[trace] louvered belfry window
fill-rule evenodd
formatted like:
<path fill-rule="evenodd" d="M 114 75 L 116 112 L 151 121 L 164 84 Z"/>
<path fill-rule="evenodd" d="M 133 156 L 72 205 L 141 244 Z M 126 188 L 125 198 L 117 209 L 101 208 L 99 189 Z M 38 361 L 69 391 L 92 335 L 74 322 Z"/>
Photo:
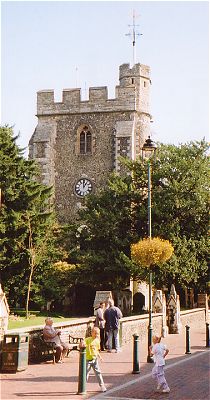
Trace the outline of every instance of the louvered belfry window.
<path fill-rule="evenodd" d="M 80 135 L 80 154 L 87 154 L 92 152 L 92 136 L 90 131 L 89 130 L 87 126 L 85 126 L 81 132 Z"/>

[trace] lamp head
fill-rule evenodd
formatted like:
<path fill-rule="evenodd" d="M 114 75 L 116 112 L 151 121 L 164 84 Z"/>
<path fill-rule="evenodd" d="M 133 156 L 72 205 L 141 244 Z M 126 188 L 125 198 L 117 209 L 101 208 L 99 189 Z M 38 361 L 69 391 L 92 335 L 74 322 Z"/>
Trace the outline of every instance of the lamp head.
<path fill-rule="evenodd" d="M 157 147 L 153 141 L 151 139 L 149 135 L 147 139 L 146 139 L 144 144 L 142 148 L 142 156 L 143 160 L 145 158 L 151 158 L 154 153 L 155 155 L 155 152 L 157 148 Z"/>

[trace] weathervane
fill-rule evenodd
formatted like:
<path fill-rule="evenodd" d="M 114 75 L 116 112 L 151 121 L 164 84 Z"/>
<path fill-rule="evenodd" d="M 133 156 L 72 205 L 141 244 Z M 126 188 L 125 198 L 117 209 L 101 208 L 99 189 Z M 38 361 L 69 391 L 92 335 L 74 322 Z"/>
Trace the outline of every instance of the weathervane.
<path fill-rule="evenodd" d="M 131 25 L 127 25 L 131 28 L 132 28 L 129 33 L 128 33 L 124 35 L 132 37 L 133 54 L 133 65 L 135 64 L 136 54 L 135 55 L 136 49 L 135 47 L 136 43 L 136 39 L 137 37 L 142 35 L 142 34 L 137 32 L 136 29 L 139 25 L 136 25 L 135 20 L 136 19 L 135 10 L 133 10 L 133 24 Z"/>

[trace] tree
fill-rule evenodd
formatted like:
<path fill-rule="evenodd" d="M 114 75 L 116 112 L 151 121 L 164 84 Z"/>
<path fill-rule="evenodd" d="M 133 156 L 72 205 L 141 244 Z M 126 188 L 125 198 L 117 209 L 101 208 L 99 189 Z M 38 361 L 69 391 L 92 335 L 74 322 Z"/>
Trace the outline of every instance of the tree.
<path fill-rule="evenodd" d="M 170 283 L 172 279 L 177 285 L 194 287 L 199 286 L 202 291 L 204 288 L 207 275 L 208 233 L 208 187 L 209 175 L 207 151 L 208 147 L 207 143 L 201 141 L 178 146 L 167 145 L 161 145 L 158 149 L 157 163 L 153 168 L 153 234 L 169 239 L 172 243 L 175 249 L 173 257 L 166 263 L 165 268 L 168 268 Z"/>
<path fill-rule="evenodd" d="M 0 128 L 0 183 L 2 195 L 2 204 L 0 218 L 0 229 L 1 239 L 0 252 L 1 258 L 0 263 L 1 281 L 8 296 L 11 305 L 20 304 L 26 304 L 27 310 L 32 286 L 32 279 L 35 268 L 40 280 L 42 280 L 43 268 L 50 268 L 50 264 L 55 257 L 59 254 L 54 245 L 55 243 L 53 235 L 55 220 L 51 211 L 51 188 L 42 185 L 35 180 L 38 169 L 34 161 L 26 160 L 23 156 L 23 152 L 15 143 L 16 139 L 13 135 L 12 128 L 6 126 Z M 35 294 L 39 285 L 37 281 L 33 288 Z"/>
<path fill-rule="evenodd" d="M 171 234 L 181 236 L 192 239 L 197 239 L 207 234 L 208 230 L 208 181 L 209 175 L 207 151 L 208 147 L 204 141 L 199 142 L 192 142 L 186 145 L 175 146 L 173 145 L 161 145 L 158 149 L 157 161 L 153 170 L 153 230 L 155 235 L 160 230 L 170 236 Z"/>
<path fill-rule="evenodd" d="M 74 253 L 74 257 L 70 256 L 69 262 L 73 262 L 79 265 L 72 276 L 72 280 L 77 280 L 81 283 L 90 283 L 94 288 L 106 289 L 127 287 L 130 276 L 130 243 L 132 235 L 131 227 L 132 221 L 131 198 L 129 195 L 132 182 L 130 176 L 122 180 L 117 176 L 112 175 L 109 182 L 106 190 L 102 190 L 96 195 L 92 195 L 88 196 L 85 207 L 80 213 L 80 219 L 76 228 L 73 227 L 77 241 L 73 245 L 78 248 Z"/>
<path fill-rule="evenodd" d="M 207 276 L 208 226 L 208 173 L 207 143 L 201 141 L 178 146 L 170 145 L 159 145 L 157 151 L 156 162 L 152 164 L 152 236 L 158 236 L 164 239 L 169 239 L 174 248 L 174 254 L 168 262 L 164 264 L 164 268 L 156 267 L 155 281 L 157 285 L 175 282 L 179 286 L 197 287 L 204 291 Z M 136 207 L 136 219 L 135 226 L 140 238 L 147 236 L 147 196 L 144 188 L 148 187 L 145 177 L 146 164 L 140 160 L 134 162 L 128 162 L 127 164 L 133 176 L 133 185 L 136 196 L 135 209 Z M 140 196 L 144 189 L 144 197 Z"/>
<path fill-rule="evenodd" d="M 155 281 L 157 285 L 176 282 L 181 286 L 192 286 L 197 285 L 200 289 L 204 289 L 207 275 L 208 207 L 208 173 L 207 144 L 203 141 L 178 146 L 170 145 L 159 145 L 157 151 L 157 158 L 152 170 L 152 236 L 161 238 L 170 241 L 174 248 L 174 253 L 170 260 L 164 263 L 162 268 L 156 267 Z M 120 177 L 113 174 L 110 178 L 106 189 L 95 195 L 88 197 L 84 210 L 81 212 L 79 224 L 85 226 L 78 240 L 82 257 L 78 258 L 80 265 L 80 277 L 84 280 L 92 280 L 96 287 L 116 287 L 122 285 L 126 286 L 130 276 L 137 273 L 131 261 L 130 252 L 130 245 L 139 239 L 147 237 L 148 228 L 147 179 L 147 164 L 139 158 L 137 161 L 123 160 L 124 166 L 128 168 L 125 176 Z M 145 271 L 142 270 L 140 276 L 145 278 Z"/>

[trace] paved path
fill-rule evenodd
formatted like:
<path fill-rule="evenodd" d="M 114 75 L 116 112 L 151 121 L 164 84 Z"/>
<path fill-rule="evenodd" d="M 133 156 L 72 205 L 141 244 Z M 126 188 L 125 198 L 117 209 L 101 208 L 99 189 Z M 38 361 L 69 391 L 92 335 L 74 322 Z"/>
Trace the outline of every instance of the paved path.
<path fill-rule="evenodd" d="M 165 369 L 165 373 L 168 381 L 170 383 L 171 391 L 169 394 L 164 394 L 160 392 L 156 391 L 154 383 L 151 379 L 151 373 L 148 373 L 131 382 L 123 384 L 110 390 L 104 395 L 98 395 L 91 398 L 95 400 L 119 400 L 134 399 L 147 400 L 145 399 L 154 400 L 158 399 L 160 400 L 164 399 L 173 400 L 194 400 L 209 399 L 210 392 L 209 391 L 209 375 L 208 371 L 209 357 L 209 352 L 197 352 L 189 358 L 185 358 L 175 362 L 169 363 Z"/>
<path fill-rule="evenodd" d="M 91 375 L 87 385 L 87 391 L 86 395 L 78 395 L 78 366 L 79 356 L 78 352 L 72 352 L 69 358 L 66 358 L 64 364 L 57 364 L 53 365 L 52 362 L 33 365 L 29 365 L 26 370 L 15 374 L 1 374 L 1 399 L 4 400 L 68 400 L 79 400 L 83 399 L 96 400 L 116 400 L 139 399 L 160 400 L 164 399 L 175 400 L 209 400 L 210 397 L 208 367 L 209 367 L 209 350 L 205 348 L 205 326 L 196 328 L 192 327 L 190 331 L 191 354 L 185 356 L 185 329 L 183 329 L 183 333 L 178 335 L 169 335 L 162 341 L 168 344 L 170 352 L 167 358 L 167 363 L 165 369 L 166 376 L 171 389 L 170 394 L 163 394 L 155 392 L 155 384 L 151 377 L 151 370 L 154 365 L 146 363 L 147 347 L 146 343 L 140 343 L 140 374 L 132 374 L 133 365 L 132 360 L 132 344 L 124 345 L 121 353 L 102 353 L 103 360 L 100 364 L 107 389 L 107 393 L 101 393 L 98 385 L 96 381 L 95 376 Z"/>

